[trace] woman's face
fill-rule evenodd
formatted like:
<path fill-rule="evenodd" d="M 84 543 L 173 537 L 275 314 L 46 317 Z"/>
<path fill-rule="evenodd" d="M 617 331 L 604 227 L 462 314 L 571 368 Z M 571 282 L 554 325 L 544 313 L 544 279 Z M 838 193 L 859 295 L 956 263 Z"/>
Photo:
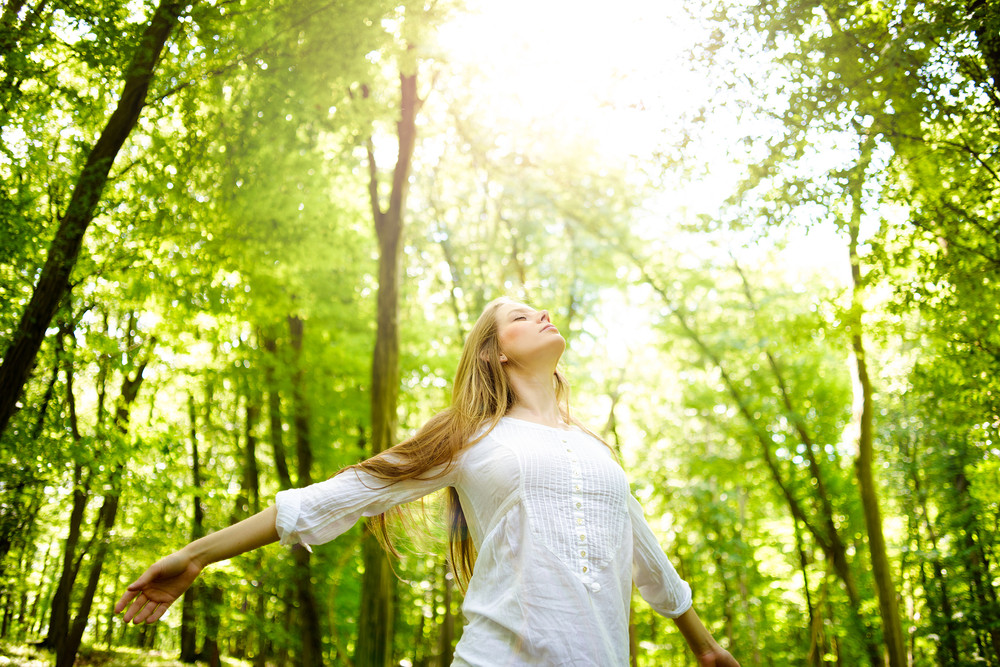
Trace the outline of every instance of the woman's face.
<path fill-rule="evenodd" d="M 512 302 L 501 305 L 497 312 L 497 323 L 498 339 L 501 352 L 501 361 L 519 366 L 526 366 L 538 364 L 556 364 L 566 345 L 565 340 L 556 327 L 552 324 L 547 311 L 543 310 L 537 311 L 524 304 Z"/>

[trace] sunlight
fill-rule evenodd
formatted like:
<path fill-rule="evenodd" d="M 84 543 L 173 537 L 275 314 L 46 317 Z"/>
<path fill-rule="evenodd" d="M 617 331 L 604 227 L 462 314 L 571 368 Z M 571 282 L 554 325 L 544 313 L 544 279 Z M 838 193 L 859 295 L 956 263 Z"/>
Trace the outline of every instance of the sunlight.
<path fill-rule="evenodd" d="M 469 11 L 438 30 L 439 45 L 455 65 L 473 67 L 481 73 L 482 89 L 474 91 L 477 97 L 486 98 L 497 117 L 531 127 L 557 128 L 562 133 L 590 138 L 609 157 L 649 156 L 672 113 L 697 100 L 697 80 L 684 52 L 701 36 L 692 18 L 683 15 L 680 3 L 630 0 L 610 6 L 606 3 L 554 1 L 542 3 L 520 0 L 501 3 L 470 0 Z"/>

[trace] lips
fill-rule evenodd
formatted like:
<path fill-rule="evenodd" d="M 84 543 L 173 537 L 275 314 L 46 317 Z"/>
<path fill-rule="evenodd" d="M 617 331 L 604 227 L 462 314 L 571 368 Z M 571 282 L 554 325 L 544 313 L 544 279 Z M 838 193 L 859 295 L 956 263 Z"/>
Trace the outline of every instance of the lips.
<path fill-rule="evenodd" d="M 551 329 L 558 331 L 555 326 L 551 324 L 547 324 L 541 331 L 545 331 Z"/>

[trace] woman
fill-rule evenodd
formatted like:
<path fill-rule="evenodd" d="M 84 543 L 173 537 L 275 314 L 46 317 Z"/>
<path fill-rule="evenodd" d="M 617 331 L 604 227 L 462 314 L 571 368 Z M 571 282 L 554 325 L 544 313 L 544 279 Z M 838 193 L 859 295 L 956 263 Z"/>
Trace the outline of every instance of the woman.
<path fill-rule="evenodd" d="M 556 368 L 566 342 L 545 312 L 503 297 L 489 303 L 465 342 L 453 389 L 452 405 L 429 421 L 414 437 L 319 484 L 277 493 L 276 505 L 242 522 L 202 538 L 154 564 L 130 586 L 114 608 L 128 622 L 156 622 L 207 565 L 275 541 L 307 546 L 333 540 L 363 516 L 375 517 L 375 528 L 386 544 L 385 511 L 448 486 L 451 502 L 450 560 L 457 574 L 469 577 L 463 608 L 467 623 L 455 650 L 454 665 L 628 665 L 628 607 L 633 583 L 656 611 L 674 620 L 702 665 L 738 667 L 737 661 L 712 638 L 691 606 L 690 586 L 681 580 L 657 543 L 629 489 L 625 476 L 609 447 L 569 417 L 566 382 Z"/>

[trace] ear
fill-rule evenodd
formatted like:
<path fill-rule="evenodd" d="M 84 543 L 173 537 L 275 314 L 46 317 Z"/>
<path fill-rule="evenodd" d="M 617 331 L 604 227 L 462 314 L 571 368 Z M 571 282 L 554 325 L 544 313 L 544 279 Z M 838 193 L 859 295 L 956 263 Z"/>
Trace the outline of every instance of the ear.
<path fill-rule="evenodd" d="M 479 354 L 481 360 L 487 362 L 489 361 L 489 356 L 487 351 L 484 348 Z M 501 363 L 507 363 L 508 359 L 505 354 L 501 353 L 500 352 L 499 359 Z"/>

